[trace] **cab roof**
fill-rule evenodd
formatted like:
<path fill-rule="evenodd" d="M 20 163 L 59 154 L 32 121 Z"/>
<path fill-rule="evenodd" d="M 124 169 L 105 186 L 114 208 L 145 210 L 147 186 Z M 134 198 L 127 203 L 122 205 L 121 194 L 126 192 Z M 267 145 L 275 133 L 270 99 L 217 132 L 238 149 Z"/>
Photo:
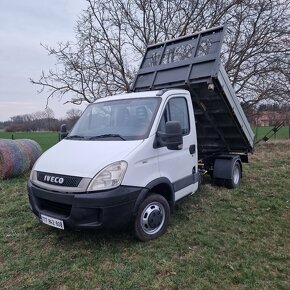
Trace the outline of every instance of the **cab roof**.
<path fill-rule="evenodd" d="M 100 103 L 98 102 L 117 100 L 124 99 L 137 98 L 156 97 L 167 97 L 167 96 L 170 91 L 170 94 L 185 92 L 187 90 L 181 89 L 167 89 L 163 90 L 156 90 L 139 92 L 127 93 L 118 94 L 113 96 L 109 96 L 104 98 L 101 98 L 95 101 L 94 103 Z"/>

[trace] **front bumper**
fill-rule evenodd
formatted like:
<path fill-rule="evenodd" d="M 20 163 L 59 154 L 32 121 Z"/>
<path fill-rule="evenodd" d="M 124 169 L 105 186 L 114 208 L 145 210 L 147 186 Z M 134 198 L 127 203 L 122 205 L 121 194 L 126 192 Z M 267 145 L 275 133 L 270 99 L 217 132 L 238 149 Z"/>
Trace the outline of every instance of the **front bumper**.
<path fill-rule="evenodd" d="M 142 189 L 138 187 L 122 186 L 111 190 L 89 193 L 62 193 L 50 191 L 36 186 L 29 181 L 27 186 L 30 206 L 34 214 L 39 218 L 41 214 L 63 220 L 64 226 L 66 228 L 82 229 L 95 228 L 114 228 L 128 225 L 132 222 L 134 205 Z"/>

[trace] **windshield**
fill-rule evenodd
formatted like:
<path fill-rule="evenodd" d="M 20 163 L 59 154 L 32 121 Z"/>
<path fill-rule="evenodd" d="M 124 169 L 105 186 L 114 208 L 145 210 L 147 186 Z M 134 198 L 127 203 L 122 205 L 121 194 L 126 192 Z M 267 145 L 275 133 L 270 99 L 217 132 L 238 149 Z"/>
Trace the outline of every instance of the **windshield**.
<path fill-rule="evenodd" d="M 143 139 L 147 137 L 149 133 L 152 124 L 161 100 L 160 98 L 140 98 L 136 99 L 126 99 L 110 101 L 106 101 L 89 105 L 68 136 L 67 139 L 88 139 L 93 140 L 97 139 L 122 140 L 130 140 Z"/>

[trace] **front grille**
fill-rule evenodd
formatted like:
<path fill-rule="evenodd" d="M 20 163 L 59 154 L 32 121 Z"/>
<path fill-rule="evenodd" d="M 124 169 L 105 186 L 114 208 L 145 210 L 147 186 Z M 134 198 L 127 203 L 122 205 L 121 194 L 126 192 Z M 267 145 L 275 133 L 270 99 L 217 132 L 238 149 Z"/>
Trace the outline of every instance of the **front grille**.
<path fill-rule="evenodd" d="M 71 211 L 72 205 L 68 204 L 61 203 L 43 199 L 39 198 L 37 198 L 37 200 L 38 206 L 40 210 L 58 214 L 63 215 L 67 217 L 69 216 Z"/>
<path fill-rule="evenodd" d="M 38 171 L 37 174 L 37 180 L 48 184 L 51 184 L 59 186 L 72 187 L 78 187 L 78 186 L 82 179 L 81 177 L 72 176 L 55 174 L 51 173 L 42 172 Z"/>

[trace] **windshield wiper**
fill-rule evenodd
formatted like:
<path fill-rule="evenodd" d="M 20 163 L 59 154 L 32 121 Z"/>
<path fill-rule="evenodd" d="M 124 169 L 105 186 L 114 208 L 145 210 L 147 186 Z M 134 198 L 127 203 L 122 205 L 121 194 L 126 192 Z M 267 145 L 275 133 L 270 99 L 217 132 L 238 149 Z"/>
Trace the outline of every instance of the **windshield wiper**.
<path fill-rule="evenodd" d="M 117 137 L 125 141 L 126 141 L 126 139 L 120 135 L 118 134 L 101 134 L 103 135 L 98 135 L 87 138 L 90 140 L 93 140 L 101 138 L 113 137 Z"/>
<path fill-rule="evenodd" d="M 84 139 L 84 136 L 77 135 L 73 135 L 71 136 L 67 136 L 66 139 Z"/>

